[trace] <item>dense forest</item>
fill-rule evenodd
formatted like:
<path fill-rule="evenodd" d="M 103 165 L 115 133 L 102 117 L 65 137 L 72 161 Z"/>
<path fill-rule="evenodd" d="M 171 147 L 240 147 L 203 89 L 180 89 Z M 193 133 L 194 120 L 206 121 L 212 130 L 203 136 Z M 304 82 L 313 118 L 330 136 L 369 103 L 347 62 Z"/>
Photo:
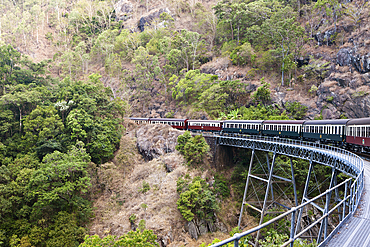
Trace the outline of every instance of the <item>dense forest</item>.
<path fill-rule="evenodd" d="M 104 189 L 98 188 L 102 164 L 112 161 L 127 143 L 122 141 L 129 127 L 124 117 L 175 117 L 213 119 L 309 119 L 366 117 L 370 115 L 369 85 L 370 81 L 369 38 L 367 34 L 370 3 L 365 0 L 219 0 L 163 0 L 123 0 L 116 2 L 112 0 L 0 0 L 0 246 L 139 246 L 160 246 L 153 231 L 146 228 L 144 219 L 136 226 L 136 215 L 132 214 L 130 222 L 134 229 L 119 236 L 90 236 L 91 219 L 95 217 L 94 200 Z M 182 176 L 177 181 L 178 200 L 176 205 L 184 221 L 216 220 L 215 213 L 225 206 L 219 201 L 236 201 L 243 185 L 232 181 L 246 177 L 242 171 L 246 158 L 239 158 L 232 173 L 218 174 L 213 187 L 199 176 Z M 209 147 L 202 138 L 183 134 L 176 149 L 186 160 L 184 165 L 193 169 L 205 162 Z M 143 183 L 140 193 L 145 193 L 150 186 Z M 142 203 L 140 209 L 146 212 L 148 204 Z M 190 205 L 191 199 L 203 203 Z M 191 198 L 199 193 L 204 198 Z M 277 241 L 281 236 L 274 231 Z"/>

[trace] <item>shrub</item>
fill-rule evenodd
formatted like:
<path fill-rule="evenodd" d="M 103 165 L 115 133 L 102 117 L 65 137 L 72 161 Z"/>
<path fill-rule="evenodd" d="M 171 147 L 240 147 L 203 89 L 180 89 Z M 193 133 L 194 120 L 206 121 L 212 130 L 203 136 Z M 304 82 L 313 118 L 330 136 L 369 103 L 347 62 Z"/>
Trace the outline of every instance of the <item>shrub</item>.
<path fill-rule="evenodd" d="M 184 179 L 180 177 L 177 182 L 177 190 L 180 195 L 180 197 L 177 202 L 177 207 L 186 221 L 191 221 L 195 219 L 210 220 L 214 221 L 214 214 L 219 208 L 216 201 L 216 197 L 213 190 L 211 190 L 209 186 L 203 178 L 195 177 L 190 183 L 190 179 Z"/>
<path fill-rule="evenodd" d="M 315 85 L 312 85 L 308 92 L 312 95 L 316 94 L 316 93 L 318 89 L 319 88 Z"/>
<path fill-rule="evenodd" d="M 251 44 L 247 42 L 242 45 L 237 47 L 231 52 L 230 57 L 231 60 L 234 65 L 241 65 L 252 64 L 255 60 L 256 56 L 254 50 L 251 45 Z"/>
<path fill-rule="evenodd" d="M 191 137 L 190 131 L 186 131 L 184 134 L 179 136 L 178 139 L 178 143 L 176 146 L 176 150 L 177 150 L 182 154 L 183 154 L 188 164 L 188 165 L 192 165 L 199 164 L 201 163 L 205 155 L 209 150 L 209 146 L 202 135 L 198 135 L 194 137 Z"/>
<path fill-rule="evenodd" d="M 307 109 L 308 107 L 304 105 L 299 102 L 288 102 L 285 106 L 289 116 L 294 119 L 301 119 L 306 115 Z"/>
<path fill-rule="evenodd" d="M 253 101 L 258 102 L 260 102 L 264 104 L 270 101 L 271 101 L 271 93 L 269 88 L 270 86 L 270 84 L 265 81 L 263 77 L 261 80 L 262 86 L 258 87 L 256 92 L 253 93 L 252 96 Z"/>
<path fill-rule="evenodd" d="M 142 187 L 139 191 L 143 193 L 145 193 L 150 190 L 150 186 L 148 182 L 144 181 L 143 180 Z"/>
<path fill-rule="evenodd" d="M 228 184 L 226 178 L 222 175 L 216 174 L 215 177 L 215 186 L 214 184 L 215 192 L 220 195 L 222 196 L 220 197 L 226 198 L 230 196 L 230 190 L 228 186 Z"/>

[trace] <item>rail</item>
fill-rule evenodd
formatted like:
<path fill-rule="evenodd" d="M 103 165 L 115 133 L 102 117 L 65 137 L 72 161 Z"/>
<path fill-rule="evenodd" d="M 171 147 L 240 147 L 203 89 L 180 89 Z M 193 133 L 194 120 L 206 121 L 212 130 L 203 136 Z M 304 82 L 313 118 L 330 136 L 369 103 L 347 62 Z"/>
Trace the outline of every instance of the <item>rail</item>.
<path fill-rule="evenodd" d="M 244 135 L 239 134 L 226 136 L 213 133 L 203 133 L 204 136 L 209 136 L 217 138 L 217 142 L 222 145 L 253 149 L 265 151 L 274 152 L 285 155 L 313 161 L 317 163 L 330 166 L 350 176 L 351 177 L 311 199 L 306 201 L 300 205 L 292 208 L 288 211 L 256 227 L 241 233 L 236 234 L 232 237 L 211 246 L 214 247 L 222 246 L 232 242 L 234 243 L 234 247 L 238 247 L 240 239 L 290 215 L 291 219 L 291 229 L 289 239 L 281 246 L 293 246 L 294 241 L 316 225 L 320 223 L 320 229 L 324 224 L 323 236 L 321 236 L 321 229 L 318 238 L 318 246 L 324 246 L 345 222 L 351 217 L 358 207 L 364 184 L 363 178 L 364 174 L 364 167 L 363 160 L 358 156 L 346 150 L 333 146 L 304 141 L 272 137 L 268 137 Z M 297 232 L 295 224 L 298 210 L 301 210 L 303 207 L 325 197 L 325 208 L 322 216 L 304 229 Z M 327 226 L 328 218 L 334 211 L 341 209 L 341 220 L 329 234 L 327 231 Z M 330 203 L 331 192 L 340 188 L 344 189 L 344 195 L 338 202 Z"/>

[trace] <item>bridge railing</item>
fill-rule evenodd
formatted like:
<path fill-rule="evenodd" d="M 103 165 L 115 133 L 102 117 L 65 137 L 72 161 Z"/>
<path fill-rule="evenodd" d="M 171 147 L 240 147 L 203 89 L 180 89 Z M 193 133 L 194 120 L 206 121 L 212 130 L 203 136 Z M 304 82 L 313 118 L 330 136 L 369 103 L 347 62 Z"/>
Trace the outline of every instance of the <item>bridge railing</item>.
<path fill-rule="evenodd" d="M 237 233 L 232 237 L 215 244 L 211 247 L 216 247 L 225 245 L 232 242 L 234 243 L 234 247 L 238 247 L 240 239 L 260 230 L 280 220 L 290 216 L 292 219 L 293 224 L 291 224 L 291 232 L 289 240 L 285 242 L 282 246 L 286 246 L 290 245 L 298 238 L 315 226 L 328 218 L 330 214 L 334 213 L 334 211 L 339 209 L 344 204 L 347 204 L 348 202 L 355 201 L 350 199 L 353 198 L 352 192 L 345 196 L 344 199 L 329 210 L 329 209 L 318 219 L 304 229 L 298 233 L 294 232 L 295 227 L 294 220 L 299 210 L 313 202 L 318 200 L 325 196 L 328 201 L 329 194 L 340 187 L 345 186 L 346 192 L 349 187 L 351 192 L 355 188 L 355 184 L 351 184 L 351 177 L 336 186 L 331 188 L 327 190 L 323 193 L 300 205 L 292 208 L 288 211 L 254 228 L 248 230 L 242 233 Z M 343 209 L 343 219 L 337 227 L 341 226 L 353 213 L 354 206 L 350 203 L 348 205 L 350 210 L 346 213 Z M 325 244 L 324 240 L 321 244 Z M 328 240 L 328 237 L 324 238 Z"/>
<path fill-rule="evenodd" d="M 325 225 L 323 240 L 320 235 L 318 240 L 319 246 L 324 245 L 337 231 L 349 217 L 351 217 L 357 208 L 360 200 L 363 189 L 363 172 L 364 168 L 363 161 L 360 157 L 346 150 L 333 146 L 304 141 L 272 137 L 254 136 L 244 135 L 222 136 L 212 133 L 203 134 L 203 135 L 217 137 L 221 137 L 224 139 L 237 139 L 252 140 L 256 142 L 262 142 L 278 144 L 295 147 L 300 147 L 332 156 L 339 160 L 344 166 L 351 166 L 353 172 L 352 177 L 337 185 L 329 189 L 316 197 L 306 201 L 300 205 L 292 208 L 288 211 L 263 224 L 242 233 L 236 234 L 232 237 L 216 244 L 212 245 L 213 247 L 226 245 L 227 244 L 233 242 L 235 247 L 239 246 L 239 240 L 244 237 L 284 218 L 291 215 L 291 228 L 290 239 L 281 246 L 293 245 L 294 240 L 301 237 L 305 233 L 316 225 L 318 224 Z M 297 211 L 321 198 L 326 197 L 325 211 L 321 217 L 298 233 L 296 233 L 294 229 L 295 219 L 297 216 Z M 341 208 L 342 212 L 342 216 L 340 221 L 336 227 L 331 233 L 327 234 L 327 224 L 321 224 L 325 219 L 327 223 L 329 215 Z M 339 202 L 330 204 L 330 196 L 332 192 L 342 186 L 344 186 L 344 196 Z M 329 205 L 334 206 L 329 209 Z"/>

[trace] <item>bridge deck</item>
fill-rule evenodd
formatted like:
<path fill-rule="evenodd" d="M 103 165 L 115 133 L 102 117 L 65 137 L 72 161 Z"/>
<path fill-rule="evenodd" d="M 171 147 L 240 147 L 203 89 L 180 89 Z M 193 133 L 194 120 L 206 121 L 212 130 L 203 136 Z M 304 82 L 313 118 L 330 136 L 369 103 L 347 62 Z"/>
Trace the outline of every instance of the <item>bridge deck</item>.
<path fill-rule="evenodd" d="M 370 173 L 370 162 L 364 160 L 364 189 L 360 203 L 357 211 L 354 216 L 350 218 L 346 224 L 340 228 L 338 232 L 329 242 L 326 246 L 329 247 L 365 247 L 370 246 L 370 183 L 369 179 Z"/>

